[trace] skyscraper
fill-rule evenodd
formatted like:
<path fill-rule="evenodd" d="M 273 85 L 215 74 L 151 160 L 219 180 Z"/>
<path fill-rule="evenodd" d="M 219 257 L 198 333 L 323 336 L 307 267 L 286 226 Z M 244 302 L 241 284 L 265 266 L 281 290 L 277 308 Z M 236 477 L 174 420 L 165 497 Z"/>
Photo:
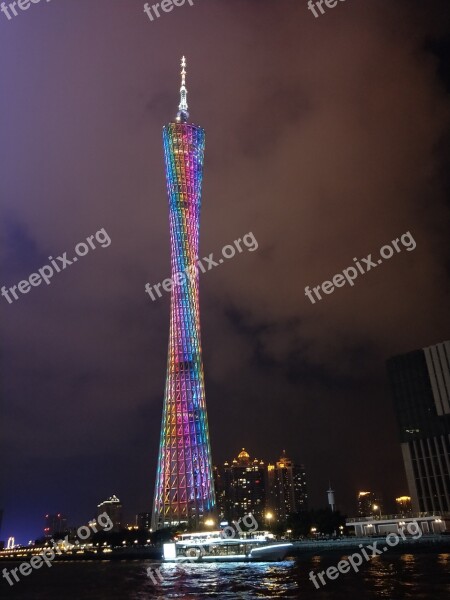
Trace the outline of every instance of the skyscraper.
<path fill-rule="evenodd" d="M 382 505 L 380 496 L 371 491 L 359 491 L 357 498 L 357 512 L 358 516 L 363 517 L 378 515 L 382 513 Z"/>
<path fill-rule="evenodd" d="M 450 340 L 439 344 L 388 359 L 387 368 L 392 389 L 402 451 L 406 474 L 414 511 L 450 511 Z"/>
<path fill-rule="evenodd" d="M 67 517 L 59 513 L 57 514 L 47 514 L 45 517 L 45 524 L 44 533 L 45 537 L 50 538 L 54 537 L 56 534 L 60 534 L 64 533 L 68 530 L 67 523 Z"/>
<path fill-rule="evenodd" d="M 263 461 L 256 459 L 251 459 L 244 447 L 236 459 L 224 463 L 223 467 L 217 470 L 218 491 L 220 515 L 228 521 L 238 520 L 247 514 L 251 513 L 259 523 L 263 523 L 263 516 L 266 505 L 266 468 Z"/>
<path fill-rule="evenodd" d="M 97 515 L 98 517 L 106 512 L 113 524 L 113 531 L 120 531 L 123 526 L 123 506 L 121 501 L 114 495 L 102 502 L 97 506 Z"/>
<path fill-rule="evenodd" d="M 411 498 L 410 496 L 401 496 L 396 498 L 396 513 L 402 516 L 409 516 L 413 513 Z"/>
<path fill-rule="evenodd" d="M 306 474 L 304 466 L 295 464 L 291 459 L 286 456 L 286 452 L 284 450 L 282 455 L 275 465 L 268 464 L 268 482 L 269 492 L 268 503 L 279 521 L 284 522 L 287 518 L 289 514 L 307 510 L 308 502 L 308 498 L 306 482 Z"/>
<path fill-rule="evenodd" d="M 199 229 L 205 138 L 205 132 L 202 128 L 189 122 L 186 82 L 186 61 L 184 56 L 182 60 L 180 99 L 179 109 L 176 119 L 163 128 L 163 135 L 170 222 L 172 281 L 169 342 L 166 383 L 152 522 L 153 529 L 184 523 L 197 528 L 207 515 L 214 513 L 216 504 L 213 479 L 209 433 L 206 408 L 200 330 L 198 261 Z"/>
<path fill-rule="evenodd" d="M 146 512 L 142 513 L 140 513 L 136 515 L 136 524 L 138 528 L 139 529 L 146 530 L 150 530 L 151 527 L 152 513 Z"/>

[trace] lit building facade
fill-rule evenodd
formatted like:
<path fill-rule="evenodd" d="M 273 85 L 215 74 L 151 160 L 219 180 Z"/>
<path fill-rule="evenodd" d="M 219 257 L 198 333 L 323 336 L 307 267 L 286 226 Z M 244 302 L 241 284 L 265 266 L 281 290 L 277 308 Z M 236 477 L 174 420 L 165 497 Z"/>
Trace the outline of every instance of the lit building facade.
<path fill-rule="evenodd" d="M 368 491 L 359 491 L 357 498 L 357 512 L 358 516 L 362 517 L 376 515 L 380 515 L 382 512 L 382 506 L 380 498 L 374 492 Z"/>
<path fill-rule="evenodd" d="M 97 517 L 105 513 L 109 516 L 110 519 L 113 524 L 113 531 L 118 531 L 122 529 L 123 525 L 123 506 L 120 500 L 114 495 L 102 502 L 97 506 Z"/>
<path fill-rule="evenodd" d="M 412 501 L 410 496 L 401 496 L 396 498 L 396 511 L 398 515 L 404 516 L 408 516 L 412 515 L 413 510 L 412 505 Z"/>
<path fill-rule="evenodd" d="M 67 521 L 67 517 L 59 513 L 57 514 L 47 514 L 45 517 L 45 522 L 44 533 L 45 537 L 51 538 L 58 534 L 65 533 L 68 529 Z"/>
<path fill-rule="evenodd" d="M 435 511 L 448 512 L 450 508 L 450 340 L 439 344 L 394 357 L 387 361 L 387 368 L 392 390 L 402 452 L 408 485 L 414 512 Z"/>
<path fill-rule="evenodd" d="M 138 529 L 146 530 L 150 530 L 152 525 L 151 520 L 152 522 L 152 513 L 148 512 L 143 512 L 145 513 L 140 513 L 136 515 L 136 525 Z"/>
<path fill-rule="evenodd" d="M 282 522 L 286 520 L 289 514 L 295 513 L 307 510 L 308 506 L 308 496 L 306 478 L 306 472 L 304 466 L 295 464 L 291 459 L 287 457 L 284 450 L 283 454 L 278 461 L 274 465 L 268 464 L 268 508 L 275 513 L 275 517 L 278 521 Z"/>
<path fill-rule="evenodd" d="M 262 525 L 266 503 L 266 468 L 263 461 L 252 459 L 246 450 L 242 449 L 237 458 L 229 462 L 225 462 L 222 467 L 215 469 L 215 476 L 217 484 L 217 493 L 220 518 L 229 521 L 238 520 L 251 512 L 254 517 Z"/>
<path fill-rule="evenodd" d="M 206 518 L 214 515 L 216 507 L 206 406 L 200 330 L 198 261 L 200 211 L 205 141 L 205 133 L 202 128 L 188 122 L 187 90 L 185 85 L 186 63 L 183 57 L 182 70 L 181 100 L 176 120 L 163 128 L 163 136 L 170 221 L 172 279 L 169 340 L 166 384 L 152 519 L 152 530 L 183 523 L 196 528 L 202 525 Z"/>
<path fill-rule="evenodd" d="M 213 466 L 213 477 L 216 500 L 217 512 L 219 520 L 224 520 L 225 516 L 226 508 L 226 492 L 224 483 L 223 472 L 223 467 Z"/>

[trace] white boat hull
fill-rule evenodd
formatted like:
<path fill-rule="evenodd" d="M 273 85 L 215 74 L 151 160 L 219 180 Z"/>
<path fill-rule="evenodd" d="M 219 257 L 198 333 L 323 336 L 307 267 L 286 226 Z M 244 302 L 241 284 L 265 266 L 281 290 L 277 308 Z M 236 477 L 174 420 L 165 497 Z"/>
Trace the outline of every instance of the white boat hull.
<path fill-rule="evenodd" d="M 167 547 L 176 545 L 165 544 L 166 550 L 164 554 L 164 562 L 188 563 L 237 562 L 279 562 L 284 560 L 294 545 L 290 543 L 272 544 L 261 546 L 251 549 L 248 554 L 216 554 L 200 553 L 196 556 L 191 554 L 190 556 L 177 555 L 175 548 L 168 549 Z"/>

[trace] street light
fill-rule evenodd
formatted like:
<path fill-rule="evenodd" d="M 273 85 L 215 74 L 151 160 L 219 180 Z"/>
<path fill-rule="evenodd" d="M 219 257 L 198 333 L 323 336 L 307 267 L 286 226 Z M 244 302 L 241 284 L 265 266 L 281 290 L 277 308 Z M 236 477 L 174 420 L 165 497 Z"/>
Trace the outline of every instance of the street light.
<path fill-rule="evenodd" d="M 381 516 L 381 507 L 379 505 L 375 504 L 374 504 L 372 508 L 373 508 L 374 511 L 379 511 L 379 517 L 381 518 L 382 514 Z"/>
<path fill-rule="evenodd" d="M 311 527 L 311 532 L 314 536 L 316 534 L 317 530 L 317 528 L 315 527 Z"/>
<path fill-rule="evenodd" d="M 212 519 L 207 519 L 205 522 L 205 526 L 209 527 L 213 527 L 215 525 L 215 521 Z"/>
<path fill-rule="evenodd" d="M 266 512 L 264 516 L 265 518 L 265 522 L 269 530 L 270 530 L 271 522 L 272 522 L 274 518 L 274 514 L 272 512 L 268 511 L 269 512 Z"/>

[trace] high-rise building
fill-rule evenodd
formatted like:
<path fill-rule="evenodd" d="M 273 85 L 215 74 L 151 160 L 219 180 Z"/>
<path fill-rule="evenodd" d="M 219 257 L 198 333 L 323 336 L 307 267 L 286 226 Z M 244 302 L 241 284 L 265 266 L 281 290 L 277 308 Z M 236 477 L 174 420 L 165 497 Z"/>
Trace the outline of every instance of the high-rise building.
<path fill-rule="evenodd" d="M 387 362 L 387 368 L 392 390 L 401 446 L 408 485 L 414 511 L 450 511 L 450 340 L 435 345 L 391 358 Z"/>
<path fill-rule="evenodd" d="M 220 517 L 228 521 L 238 520 L 251 512 L 259 524 L 263 522 L 263 515 L 266 504 L 266 469 L 263 461 L 256 459 L 251 459 L 247 451 L 243 448 L 238 457 L 229 462 L 225 462 L 223 466 L 216 470 L 218 503 Z"/>
<path fill-rule="evenodd" d="M 136 526 L 140 529 L 146 530 L 150 530 L 151 528 L 152 513 L 148 512 L 143 512 L 145 513 L 140 513 L 136 515 Z"/>
<path fill-rule="evenodd" d="M 402 516 L 411 516 L 413 511 L 411 497 L 409 496 L 401 496 L 396 498 L 396 513 Z"/>
<path fill-rule="evenodd" d="M 213 466 L 213 477 L 216 500 L 216 507 L 218 516 L 220 520 L 225 520 L 226 504 L 226 491 L 224 486 L 223 471 L 223 467 Z"/>
<path fill-rule="evenodd" d="M 67 524 L 67 517 L 59 513 L 57 514 L 47 514 L 45 517 L 45 522 L 44 533 L 45 537 L 52 538 L 57 534 L 65 533 L 68 529 Z"/>
<path fill-rule="evenodd" d="M 269 490 L 268 505 L 275 514 L 278 521 L 285 521 L 289 514 L 295 513 L 307 510 L 308 504 L 308 497 L 306 481 L 306 472 L 304 466 L 295 464 L 291 459 L 286 456 L 286 452 L 284 450 L 282 455 L 275 465 L 268 464 L 268 484 Z"/>
<path fill-rule="evenodd" d="M 114 495 L 108 499 L 100 503 L 97 507 L 97 517 L 105 513 L 108 515 L 113 524 L 112 531 L 119 531 L 123 526 L 123 506 L 120 500 Z"/>
<path fill-rule="evenodd" d="M 170 221 L 172 282 L 171 289 L 170 327 L 166 385 L 153 509 L 152 528 L 157 529 L 186 522 L 193 527 L 199 527 L 207 516 L 213 515 L 216 507 L 206 406 L 200 330 L 198 259 L 199 237 L 199 225 L 205 141 L 205 133 L 202 127 L 189 123 L 186 82 L 186 62 L 183 56 L 181 74 L 182 78 L 179 109 L 176 120 L 163 128 L 163 134 Z"/>
<path fill-rule="evenodd" d="M 357 498 L 357 510 L 358 516 L 365 517 L 374 516 L 382 514 L 382 504 L 379 496 L 373 492 L 369 491 L 359 491 Z"/>

